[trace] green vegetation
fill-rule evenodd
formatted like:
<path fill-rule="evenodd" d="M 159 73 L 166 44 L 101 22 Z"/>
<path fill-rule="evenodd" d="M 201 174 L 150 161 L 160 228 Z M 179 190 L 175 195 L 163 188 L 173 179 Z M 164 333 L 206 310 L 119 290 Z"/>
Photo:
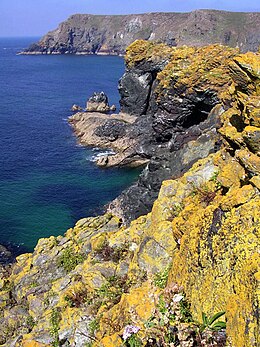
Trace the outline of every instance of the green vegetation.
<path fill-rule="evenodd" d="M 216 171 L 211 178 L 210 181 L 214 182 L 217 190 L 221 188 L 222 186 L 220 182 L 218 181 L 218 177 L 219 173 L 220 172 Z"/>
<path fill-rule="evenodd" d="M 154 281 L 154 285 L 162 289 L 164 289 L 166 287 L 169 274 L 170 266 L 164 269 L 164 270 L 160 272 L 155 274 Z"/>
<path fill-rule="evenodd" d="M 99 329 L 100 319 L 98 316 L 97 318 L 93 319 L 89 324 L 89 331 L 92 336 L 94 336 L 96 331 Z"/>
<path fill-rule="evenodd" d="M 202 324 L 199 325 L 199 329 L 201 333 L 202 332 L 206 329 L 211 329 L 209 330 L 217 331 L 222 329 L 226 329 L 226 322 L 222 321 L 220 321 L 217 319 L 221 317 L 226 313 L 223 311 L 217 313 L 211 317 L 207 317 L 207 316 L 203 311 L 202 314 Z"/>
<path fill-rule="evenodd" d="M 58 265 L 59 267 L 63 267 L 64 269 L 67 273 L 75 269 L 76 266 L 84 261 L 84 258 L 82 254 L 78 254 L 70 247 L 71 248 L 66 248 L 62 253 L 58 259 Z"/>
<path fill-rule="evenodd" d="M 108 305 L 113 305 L 117 304 L 120 300 L 121 296 L 123 293 L 128 291 L 130 283 L 129 282 L 127 276 L 117 277 L 119 276 L 112 276 L 107 279 L 107 282 L 102 285 L 97 291 L 96 289 L 96 296 L 98 303 L 99 301 L 100 306 L 110 304 Z"/>
<path fill-rule="evenodd" d="M 59 333 L 58 335 L 59 327 L 59 323 L 61 319 L 61 315 L 58 309 L 57 308 L 53 308 L 51 312 L 50 323 L 50 334 L 53 338 L 52 346 L 55 347 L 59 347 Z"/>
<path fill-rule="evenodd" d="M 34 288 L 40 285 L 39 284 L 37 281 L 32 281 L 34 282 L 31 282 L 29 287 L 32 288 Z"/>
<path fill-rule="evenodd" d="M 132 334 L 124 343 L 125 346 L 130 347 L 141 347 L 143 346 L 142 341 L 138 338 L 136 334 Z"/>
<path fill-rule="evenodd" d="M 190 310 L 191 306 L 187 299 L 186 298 L 185 294 L 183 294 L 183 299 L 179 302 L 180 310 L 181 321 L 184 322 L 192 322 L 193 320 L 192 315 Z"/>

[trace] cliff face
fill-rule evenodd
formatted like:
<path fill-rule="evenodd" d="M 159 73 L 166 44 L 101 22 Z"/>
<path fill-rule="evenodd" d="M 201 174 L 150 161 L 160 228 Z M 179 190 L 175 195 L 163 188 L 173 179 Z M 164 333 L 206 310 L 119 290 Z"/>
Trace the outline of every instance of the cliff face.
<path fill-rule="evenodd" d="M 222 145 L 212 153 L 197 161 L 180 177 L 164 181 L 151 212 L 133 221 L 129 227 L 122 226 L 121 220 L 109 214 L 99 217 L 82 219 L 63 236 L 41 239 L 32 254 L 21 255 L 11 269 L 2 270 L 0 280 L 0 344 L 7 347 L 88 346 L 104 347 L 115 346 L 208 346 L 259 347 L 259 242 L 260 220 L 260 87 L 259 54 L 249 53 L 241 54 L 219 46 L 212 46 L 196 50 L 189 48 L 169 51 L 172 59 L 158 77 L 158 96 L 164 108 L 175 107 L 173 103 L 168 106 L 164 100 L 176 100 L 177 109 L 185 95 L 193 95 L 195 86 L 203 101 L 211 105 L 211 116 L 219 118 L 218 135 Z M 137 44 L 129 48 L 127 60 L 129 66 L 146 62 L 151 51 L 154 62 L 161 53 L 161 45 L 145 51 L 141 41 L 138 49 Z M 224 310 L 228 328 L 215 331 L 207 318 Z M 165 112 L 161 123 L 164 128 L 170 122 L 176 123 L 177 113 Z M 209 102 L 207 92 L 209 86 L 214 102 Z M 195 60 L 198 64 L 194 75 L 190 74 L 195 68 Z M 193 141 L 190 145 L 191 151 L 195 145 Z M 183 94 L 173 95 L 176 90 Z"/>
<path fill-rule="evenodd" d="M 77 14 L 72 16 L 67 20 L 60 24 L 57 29 L 46 34 L 39 42 L 32 45 L 25 53 L 34 54 L 76 54 L 123 54 L 127 46 L 137 39 L 142 39 L 154 41 L 161 41 L 172 46 L 179 46 L 184 44 L 197 46 L 201 46 L 213 43 L 220 43 L 234 47 L 238 46 L 243 51 L 257 51 L 260 40 L 260 35 L 257 29 L 260 25 L 260 13 L 238 13 L 210 10 L 198 10 L 190 13 L 152 13 L 136 15 L 123 15 L 117 16 L 91 15 Z"/>
<path fill-rule="evenodd" d="M 126 71 L 119 83 L 121 111 L 129 116 L 107 117 L 78 113 L 70 119 L 82 144 L 107 147 L 115 150 L 116 154 L 103 157 L 99 163 L 104 166 L 121 165 L 136 165 L 149 162 L 143 171 L 137 183 L 125 191 L 114 201 L 110 204 L 109 211 L 119 216 L 126 223 L 150 211 L 155 200 L 158 196 L 162 181 L 170 177 L 175 178 L 180 176 L 186 171 L 199 159 L 205 157 L 219 148 L 221 140 L 216 130 L 220 127 L 220 116 L 230 105 L 230 100 L 222 95 L 224 90 L 228 89 L 233 82 L 234 69 L 244 78 L 237 62 L 231 60 L 239 53 L 237 49 L 215 45 L 199 48 L 193 48 L 185 46 L 178 48 L 146 41 L 138 40 L 129 46 L 126 52 Z M 90 134 L 92 128 L 94 136 Z"/>

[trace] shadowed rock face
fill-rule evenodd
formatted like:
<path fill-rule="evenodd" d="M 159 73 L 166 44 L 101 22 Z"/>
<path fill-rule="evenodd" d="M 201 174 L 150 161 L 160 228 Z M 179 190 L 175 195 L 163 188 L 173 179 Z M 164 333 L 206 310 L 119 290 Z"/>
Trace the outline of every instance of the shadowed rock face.
<path fill-rule="evenodd" d="M 135 15 L 100 15 L 78 14 L 73 15 L 59 25 L 57 29 L 48 33 L 38 42 L 30 46 L 24 53 L 31 54 L 120 54 L 124 54 L 126 47 L 137 39 L 143 39 L 153 41 L 160 41 L 172 46 L 188 45 L 201 46 L 213 43 L 220 43 L 234 47 L 238 46 L 243 51 L 257 51 L 259 46 L 260 38 L 260 33 L 257 29 L 260 25 L 260 13 L 241 13 L 210 10 L 198 10 L 188 13 L 151 13 Z"/>

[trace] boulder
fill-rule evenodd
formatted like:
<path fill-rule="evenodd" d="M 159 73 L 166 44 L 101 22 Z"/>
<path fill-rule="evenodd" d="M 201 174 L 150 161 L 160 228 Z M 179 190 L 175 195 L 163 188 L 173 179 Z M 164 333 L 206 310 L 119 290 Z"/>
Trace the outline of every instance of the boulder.
<path fill-rule="evenodd" d="M 71 108 L 71 111 L 76 112 L 83 110 L 83 108 L 78 105 L 74 104 L 73 105 Z"/>

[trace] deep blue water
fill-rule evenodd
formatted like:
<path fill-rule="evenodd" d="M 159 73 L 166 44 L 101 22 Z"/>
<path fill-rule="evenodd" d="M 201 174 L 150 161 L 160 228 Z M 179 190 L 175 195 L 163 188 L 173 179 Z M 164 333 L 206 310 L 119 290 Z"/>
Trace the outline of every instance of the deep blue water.
<path fill-rule="evenodd" d="M 103 170 L 97 167 L 89 160 L 97 151 L 79 146 L 67 121 L 73 103 L 85 106 L 85 100 L 95 91 L 104 91 L 108 94 L 110 103 L 118 105 L 119 96 L 117 90 L 117 83 L 124 70 L 124 63 L 121 57 L 84 56 L 31 56 L 15 55 L 37 39 L 33 38 L 6 39 L 0 38 L 0 93 L 1 97 L 0 116 L 0 243 L 22 245 L 20 249 L 31 251 L 40 237 L 62 234 L 80 218 L 94 214 L 101 209 L 103 205 L 113 199 L 136 179 L 138 171 L 128 169 L 113 169 Z"/>

